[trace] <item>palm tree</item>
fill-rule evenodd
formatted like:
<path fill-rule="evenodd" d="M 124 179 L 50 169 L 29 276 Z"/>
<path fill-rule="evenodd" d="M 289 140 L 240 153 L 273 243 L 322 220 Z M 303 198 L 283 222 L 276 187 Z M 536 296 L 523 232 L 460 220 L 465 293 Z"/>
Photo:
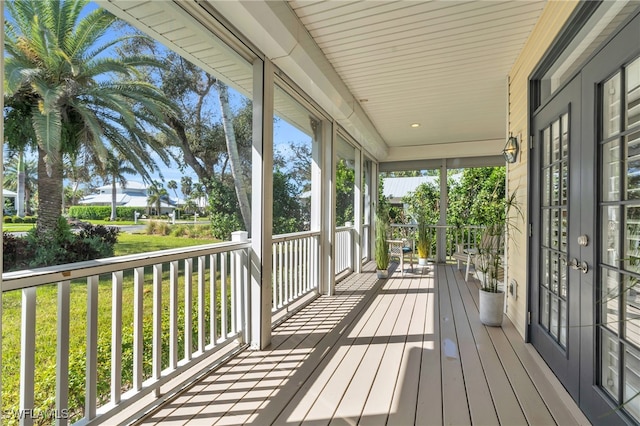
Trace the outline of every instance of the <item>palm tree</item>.
<path fill-rule="evenodd" d="M 128 161 L 121 157 L 117 157 L 111 154 L 108 158 L 104 170 L 106 176 L 110 181 L 112 187 L 111 192 L 111 208 L 110 221 L 115 221 L 117 217 L 116 209 L 117 203 L 117 184 L 119 183 L 121 188 L 125 188 L 127 184 L 127 180 L 124 174 L 134 174 L 137 172 L 128 165 Z"/>
<path fill-rule="evenodd" d="M 30 204 L 30 200 L 36 189 L 37 185 L 36 164 L 35 160 L 24 159 L 24 151 L 21 150 L 10 155 L 8 161 L 4 164 L 3 181 L 6 188 L 18 192 L 18 198 L 16 201 L 17 216 L 23 216 L 30 213 L 31 209 Z"/>
<path fill-rule="evenodd" d="M 167 200 L 168 196 L 167 190 L 163 187 L 161 183 L 157 182 L 153 182 L 149 187 L 147 191 L 147 203 L 148 207 L 155 206 L 157 216 L 161 214 L 161 202 Z"/>
<path fill-rule="evenodd" d="M 22 0 L 6 2 L 8 17 L 5 24 L 5 124 L 10 144 L 36 146 L 38 154 L 38 193 L 39 200 L 38 233 L 43 233 L 56 227 L 61 211 L 63 172 L 63 155 L 87 149 L 100 165 L 105 162 L 108 151 L 124 153 L 134 168 L 144 176 L 154 171 L 149 147 L 167 164 L 170 159 L 161 142 L 149 133 L 163 133 L 172 138 L 174 134 L 163 119 L 173 115 L 176 109 L 157 88 L 141 80 L 140 66 L 160 67 L 160 63 L 151 57 L 133 56 L 118 58 L 109 56 L 115 46 L 133 35 L 104 41 L 104 37 L 117 18 L 102 9 L 82 12 L 89 0 Z"/>

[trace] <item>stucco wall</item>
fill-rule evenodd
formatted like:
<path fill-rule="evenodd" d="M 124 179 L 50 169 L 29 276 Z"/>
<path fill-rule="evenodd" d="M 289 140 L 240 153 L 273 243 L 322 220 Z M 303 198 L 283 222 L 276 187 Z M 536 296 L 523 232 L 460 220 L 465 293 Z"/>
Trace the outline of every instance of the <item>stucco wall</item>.
<path fill-rule="evenodd" d="M 509 192 L 517 191 L 518 202 L 524 217 L 517 220 L 519 231 L 513 233 L 508 242 L 508 253 L 507 284 L 515 279 L 517 290 L 514 296 L 507 290 L 507 314 L 524 339 L 527 317 L 527 303 L 528 291 L 526 287 L 528 258 L 527 242 L 528 230 L 528 196 L 527 191 L 528 179 L 527 174 L 529 122 L 527 117 L 528 99 L 528 78 L 578 3 L 577 1 L 550 1 L 546 5 L 537 23 L 509 74 L 509 132 L 516 136 L 521 143 L 521 150 L 516 163 L 508 165 L 507 172 Z M 534 227 L 533 232 L 537 231 Z"/>

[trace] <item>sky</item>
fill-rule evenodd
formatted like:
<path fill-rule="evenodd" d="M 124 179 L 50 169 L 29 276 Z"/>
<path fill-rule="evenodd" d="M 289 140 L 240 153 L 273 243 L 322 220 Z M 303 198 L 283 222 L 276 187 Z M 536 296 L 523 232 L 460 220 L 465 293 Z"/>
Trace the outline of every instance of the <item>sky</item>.
<path fill-rule="evenodd" d="M 285 120 L 281 119 L 274 124 L 274 150 L 286 156 L 291 151 L 287 149 L 290 142 L 302 143 L 310 143 L 311 138 L 293 126 L 289 125 Z M 166 186 L 167 181 L 174 180 L 179 183 L 183 176 L 190 176 L 194 182 L 197 181 L 197 175 L 190 167 L 186 166 L 182 172 L 174 160 L 167 167 L 160 161 L 158 156 L 154 154 L 155 158 L 160 170 L 152 175 L 154 179 L 160 181 L 161 175 Z M 230 101 L 232 109 L 235 110 L 241 105 L 242 95 L 230 87 Z M 98 8 L 97 4 L 91 2 L 83 11 L 83 16 Z M 121 35 L 110 29 L 105 36 L 105 38 L 115 38 Z M 137 175 L 127 175 L 128 181 L 142 181 L 141 177 Z"/>

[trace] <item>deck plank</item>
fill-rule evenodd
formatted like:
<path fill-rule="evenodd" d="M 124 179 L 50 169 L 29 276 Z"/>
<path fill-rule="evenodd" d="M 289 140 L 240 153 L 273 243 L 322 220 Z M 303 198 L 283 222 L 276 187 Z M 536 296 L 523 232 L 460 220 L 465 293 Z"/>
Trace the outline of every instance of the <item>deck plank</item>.
<path fill-rule="evenodd" d="M 138 424 L 203 425 L 255 424 L 356 425 L 521 424 L 586 424 L 586 420 L 569 396 L 531 347 L 523 342 L 507 318 L 501 327 L 485 327 L 480 323 L 477 311 L 478 286 L 475 280 L 465 282 L 453 266 L 436 265 L 425 274 L 394 274 L 386 281 L 377 281 L 370 265 L 363 274 L 353 274 L 340 283 L 334 296 L 317 298 L 273 330 L 271 347 L 263 351 L 245 351 L 233 358 L 142 420 Z"/>
<path fill-rule="evenodd" d="M 480 322 L 477 307 L 471 292 L 478 292 L 477 286 L 470 288 L 464 280 L 461 274 L 456 273 L 455 276 L 457 285 L 466 309 L 471 313 L 468 318 L 474 337 L 485 373 L 485 377 L 496 409 L 500 424 L 507 425 L 517 425 L 526 424 L 526 419 L 514 394 L 510 383 L 491 340 L 486 327 Z"/>
<path fill-rule="evenodd" d="M 462 425 L 471 424 L 467 395 L 465 387 L 461 359 L 458 344 L 458 337 L 454 320 L 450 291 L 446 279 L 446 269 L 438 267 L 436 271 L 436 278 L 439 284 L 440 334 L 442 353 L 441 359 L 443 415 L 444 424 Z"/>
<path fill-rule="evenodd" d="M 498 419 L 486 375 L 493 373 L 489 371 L 485 372 L 479 356 L 477 343 L 472 332 L 468 315 L 452 269 L 444 267 L 445 272 L 452 303 L 454 319 L 458 339 L 458 343 L 464 375 L 464 382 L 468 398 L 469 409 L 472 423 L 484 425 L 497 424 Z M 475 315 L 472 311 L 470 317 Z"/>

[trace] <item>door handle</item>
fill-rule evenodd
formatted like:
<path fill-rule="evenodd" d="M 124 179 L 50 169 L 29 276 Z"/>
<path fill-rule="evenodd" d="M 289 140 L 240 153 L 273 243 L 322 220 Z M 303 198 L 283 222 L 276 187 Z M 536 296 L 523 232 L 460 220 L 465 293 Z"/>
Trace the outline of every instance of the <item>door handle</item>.
<path fill-rule="evenodd" d="M 586 261 L 579 262 L 576 258 L 572 258 L 569 263 L 570 267 L 575 270 L 579 270 L 584 274 L 588 273 L 589 269 L 588 265 Z"/>

